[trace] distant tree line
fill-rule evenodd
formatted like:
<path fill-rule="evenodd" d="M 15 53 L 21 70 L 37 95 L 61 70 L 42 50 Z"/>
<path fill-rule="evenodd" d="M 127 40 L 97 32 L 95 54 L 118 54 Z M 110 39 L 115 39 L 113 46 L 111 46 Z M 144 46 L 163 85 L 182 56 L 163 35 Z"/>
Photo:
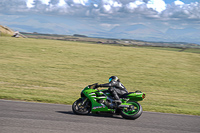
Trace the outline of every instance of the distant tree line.
<path fill-rule="evenodd" d="M 76 34 L 72 35 L 78 37 L 88 37 L 86 35 Z"/>

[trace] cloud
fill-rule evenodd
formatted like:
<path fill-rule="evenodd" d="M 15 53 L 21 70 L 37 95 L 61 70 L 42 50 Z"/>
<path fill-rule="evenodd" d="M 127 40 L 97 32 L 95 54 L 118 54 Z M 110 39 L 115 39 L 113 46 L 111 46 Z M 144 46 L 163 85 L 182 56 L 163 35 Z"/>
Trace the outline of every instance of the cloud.
<path fill-rule="evenodd" d="M 168 19 L 178 19 L 191 20 L 195 20 L 199 21 L 200 19 L 200 3 L 197 2 L 189 4 L 185 4 L 178 0 L 173 3 L 175 4 L 170 5 L 169 4 L 167 8 L 165 9 L 167 10 L 164 10 L 161 16 L 162 17 Z"/>
<path fill-rule="evenodd" d="M 126 6 L 129 10 L 133 10 L 139 7 L 140 6 L 146 4 L 141 0 L 136 0 L 136 1 L 128 3 Z"/>
<path fill-rule="evenodd" d="M 73 0 L 74 4 L 80 4 L 84 6 L 86 6 L 88 2 L 88 0 Z"/>
<path fill-rule="evenodd" d="M 135 15 L 140 16 L 152 18 L 161 18 L 165 17 L 167 19 L 181 18 L 190 19 L 200 19 L 200 2 L 195 2 L 188 4 L 183 3 L 181 0 L 176 0 L 171 4 L 166 4 L 164 0 L 130 0 L 132 1 L 126 0 L 8 0 L 1 0 L 0 5 L 0 9 L 1 13 L 33 13 L 52 14 L 70 16 L 88 16 L 86 17 L 93 16 L 91 17 L 105 16 L 110 17 L 119 15 L 120 17 L 129 15 L 135 17 Z"/>
<path fill-rule="evenodd" d="M 33 3 L 34 5 L 34 0 L 27 0 L 26 4 L 28 8 L 30 8 L 34 7 Z"/>
<path fill-rule="evenodd" d="M 151 8 L 155 10 L 160 13 L 161 12 L 166 9 L 166 5 L 164 1 L 165 0 L 150 0 L 149 2 L 148 0 L 147 7 L 150 8 Z"/>
<path fill-rule="evenodd" d="M 59 2 L 57 2 L 57 6 L 60 7 L 67 5 L 65 4 L 67 3 L 63 0 L 59 0 Z"/>
<path fill-rule="evenodd" d="M 175 0 L 170 4 L 166 4 L 164 0 L 8 0 L 1 0 L 0 5 L 0 14 L 25 15 L 31 15 L 31 14 L 47 16 L 59 16 L 62 18 L 76 18 L 87 19 L 91 22 L 98 23 L 100 27 L 112 27 L 112 25 L 125 24 L 127 25 L 133 23 L 145 23 L 149 25 L 153 26 L 153 23 L 157 22 L 163 26 L 161 27 L 166 27 L 166 25 L 172 25 L 179 28 L 188 25 L 197 25 L 199 28 L 200 20 L 200 2 L 192 2 L 188 4 L 183 3 L 181 0 Z"/>
<path fill-rule="evenodd" d="M 49 5 L 49 4 L 51 0 L 41 0 L 42 4 L 44 4 Z"/>
<path fill-rule="evenodd" d="M 174 4 L 178 6 L 181 6 L 185 4 L 181 1 L 179 0 L 177 0 L 173 2 L 175 3 Z"/>

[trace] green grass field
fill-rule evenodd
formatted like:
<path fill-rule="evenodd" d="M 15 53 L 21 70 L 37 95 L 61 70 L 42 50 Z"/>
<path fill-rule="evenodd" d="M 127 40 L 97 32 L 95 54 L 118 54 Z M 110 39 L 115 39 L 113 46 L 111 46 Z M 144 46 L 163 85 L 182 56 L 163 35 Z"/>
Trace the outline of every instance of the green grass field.
<path fill-rule="evenodd" d="M 63 41 L 50 40 L 17 38 L 5 37 L 0 37 L 0 99 L 12 99 L 19 100 L 43 102 L 67 104 L 71 104 L 80 97 L 81 90 L 86 86 L 93 83 L 104 83 L 108 82 L 108 78 L 113 75 L 118 76 L 129 91 L 141 90 L 146 93 L 146 98 L 141 103 L 144 111 L 149 111 L 196 115 L 200 115 L 200 54 L 195 53 L 171 51 L 165 50 L 128 47 L 114 46 L 87 43 Z"/>

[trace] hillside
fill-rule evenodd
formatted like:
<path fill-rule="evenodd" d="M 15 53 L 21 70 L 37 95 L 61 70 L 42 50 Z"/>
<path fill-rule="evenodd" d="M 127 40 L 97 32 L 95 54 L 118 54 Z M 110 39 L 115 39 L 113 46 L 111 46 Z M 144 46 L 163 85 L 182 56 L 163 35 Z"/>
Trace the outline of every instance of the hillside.
<path fill-rule="evenodd" d="M 0 99 L 10 99 L 32 101 L 42 102 L 71 104 L 80 97 L 80 93 L 83 88 L 89 84 L 96 83 L 106 83 L 111 75 L 116 75 L 120 78 L 122 82 L 130 92 L 137 90 L 145 92 L 147 97 L 141 103 L 145 111 L 150 111 L 185 114 L 200 115 L 200 101 L 199 97 L 200 93 L 200 54 L 152 49 L 148 49 L 133 47 L 127 47 L 103 45 L 99 45 L 92 43 L 69 41 L 64 41 L 41 39 L 29 39 L 20 38 L 0 37 L 0 46 L 1 50 L 0 57 L 0 82 Z"/>
<path fill-rule="evenodd" d="M 12 36 L 14 33 L 15 32 L 8 27 L 0 25 L 0 36 Z"/>
<path fill-rule="evenodd" d="M 15 33 L 15 31 L 10 28 L 9 27 L 0 25 L 0 36 L 13 36 Z M 18 32 L 18 37 L 28 38 L 26 36 Z"/>

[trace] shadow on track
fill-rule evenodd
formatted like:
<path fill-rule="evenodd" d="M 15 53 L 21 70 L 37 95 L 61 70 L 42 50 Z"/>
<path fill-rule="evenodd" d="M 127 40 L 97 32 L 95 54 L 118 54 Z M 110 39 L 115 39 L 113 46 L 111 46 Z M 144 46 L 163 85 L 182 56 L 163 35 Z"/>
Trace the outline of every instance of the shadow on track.
<path fill-rule="evenodd" d="M 87 116 L 98 117 L 102 117 L 107 118 L 105 117 L 109 118 L 120 119 L 124 119 L 119 115 L 112 114 L 106 113 L 99 113 L 97 114 L 91 113 L 87 115 L 84 116 Z M 75 114 L 71 111 L 55 111 L 58 113 L 67 114 L 72 115 L 76 115 L 77 116 L 79 115 Z M 81 115 L 83 116 L 85 115 Z"/>

